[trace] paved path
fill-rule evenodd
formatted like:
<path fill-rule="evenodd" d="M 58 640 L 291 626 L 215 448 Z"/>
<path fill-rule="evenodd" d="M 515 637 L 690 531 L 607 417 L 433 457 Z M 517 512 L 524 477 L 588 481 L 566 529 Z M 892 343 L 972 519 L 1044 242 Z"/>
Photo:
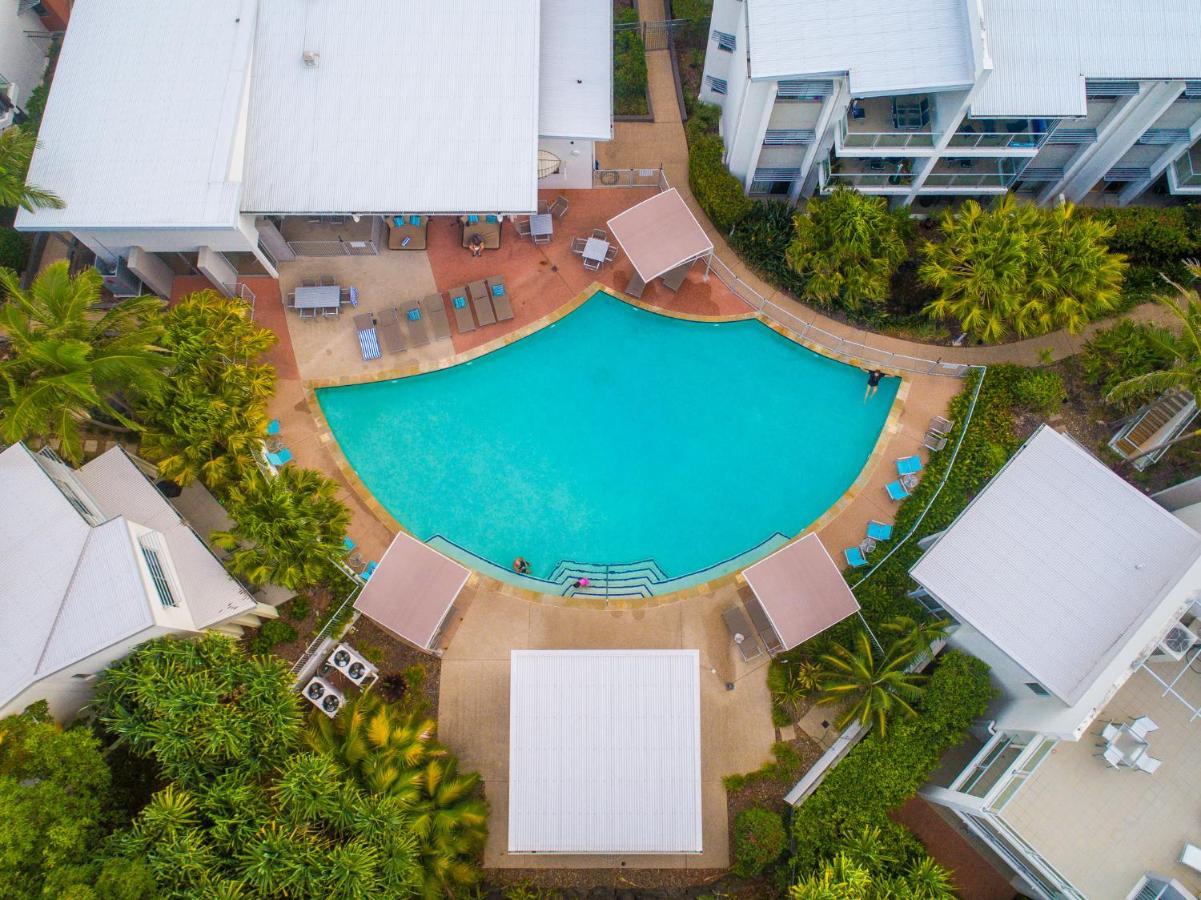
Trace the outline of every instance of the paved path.
<path fill-rule="evenodd" d="M 752 290 L 806 322 L 818 326 L 836 336 L 886 352 L 953 363 L 984 365 L 1011 363 L 1028 366 L 1044 364 L 1048 350 L 1052 361 L 1076 354 L 1093 334 L 1114 324 L 1112 319 L 1094 323 L 1076 336 L 1063 331 L 1002 345 L 955 347 L 922 343 L 872 332 L 828 317 L 768 284 L 745 266 L 707 217 L 689 189 L 687 145 L 681 121 L 669 51 L 647 51 L 649 87 L 655 119 L 653 123 L 619 122 L 614 124 L 614 140 L 597 145 L 597 156 L 603 168 L 641 168 L 661 164 L 670 185 L 678 189 L 713 243 L 717 257 Z M 1171 316 L 1163 306 L 1149 301 L 1124 315 L 1138 322 L 1172 323 Z M 645 16 L 652 19 L 662 15 L 651 8 Z M 657 7 L 655 3 L 643 3 L 644 7 Z"/>

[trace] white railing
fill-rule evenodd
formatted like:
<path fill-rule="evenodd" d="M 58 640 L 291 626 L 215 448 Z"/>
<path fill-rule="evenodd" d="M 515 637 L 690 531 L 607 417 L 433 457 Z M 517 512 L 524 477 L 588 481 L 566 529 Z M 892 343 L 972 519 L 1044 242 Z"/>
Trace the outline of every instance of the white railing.
<path fill-rule="evenodd" d="M 331 631 L 338 622 L 346 607 L 357 595 L 361 587 L 356 578 L 355 586 L 334 611 L 328 620 L 292 666 L 291 673 L 295 676 L 299 676 L 314 657 L 318 655 L 322 644 L 331 639 Z M 343 629 L 353 623 L 353 614 L 350 620 L 340 623 Z"/>
<path fill-rule="evenodd" d="M 230 291 L 232 296 L 237 296 L 247 303 L 250 310 L 250 318 L 254 320 L 256 297 L 254 291 L 246 284 L 240 281 L 230 285 L 225 285 L 226 289 Z"/>

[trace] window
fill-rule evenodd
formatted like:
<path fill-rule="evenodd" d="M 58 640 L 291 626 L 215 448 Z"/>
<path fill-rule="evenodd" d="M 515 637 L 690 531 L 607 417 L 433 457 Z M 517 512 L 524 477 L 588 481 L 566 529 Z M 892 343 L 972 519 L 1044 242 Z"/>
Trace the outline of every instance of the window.
<path fill-rule="evenodd" d="M 143 545 L 141 549 L 161 603 L 164 607 L 173 607 L 177 606 L 157 551 Z"/>
<path fill-rule="evenodd" d="M 1039 696 L 1050 696 L 1050 692 L 1043 686 L 1039 683 L 1035 682 L 1030 682 L 1025 684 L 1033 693 Z"/>
<path fill-rule="evenodd" d="M 728 52 L 734 52 L 736 45 L 736 40 L 734 35 L 716 30 L 714 30 L 711 35 L 717 43 L 719 49 Z"/>
<path fill-rule="evenodd" d="M 724 79 L 717 78 L 714 76 L 705 76 L 705 83 L 710 89 L 714 93 L 723 95 L 727 94 L 728 88 L 728 82 Z"/>
<path fill-rule="evenodd" d="M 753 179 L 748 193 L 752 195 L 762 195 L 785 196 L 789 194 L 792 185 L 792 181 L 786 181 L 759 179 Z"/>

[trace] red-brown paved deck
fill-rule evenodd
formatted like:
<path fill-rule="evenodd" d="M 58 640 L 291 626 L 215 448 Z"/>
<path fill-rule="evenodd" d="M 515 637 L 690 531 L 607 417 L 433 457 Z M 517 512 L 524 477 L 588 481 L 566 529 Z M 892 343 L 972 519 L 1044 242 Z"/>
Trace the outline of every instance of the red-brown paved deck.
<path fill-rule="evenodd" d="M 893 818 L 913 831 L 922 841 L 933 858 L 952 873 L 958 894 L 966 900 L 1011 900 L 1017 895 L 1005 878 L 923 799 L 915 797 L 891 814 Z"/>

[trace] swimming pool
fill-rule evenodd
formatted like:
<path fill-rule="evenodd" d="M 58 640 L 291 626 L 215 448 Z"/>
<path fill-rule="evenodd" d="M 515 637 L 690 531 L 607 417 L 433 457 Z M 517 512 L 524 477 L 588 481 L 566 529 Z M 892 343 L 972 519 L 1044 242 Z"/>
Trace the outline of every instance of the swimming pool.
<path fill-rule="evenodd" d="M 343 452 L 367 488 L 396 519 L 423 540 L 443 538 L 506 569 L 518 555 L 530 561 L 533 576 L 561 581 L 575 570 L 559 563 L 625 564 L 651 560 L 649 581 L 677 578 L 721 564 L 777 536 L 799 534 L 836 502 L 857 477 L 876 443 L 899 386 L 898 378 L 885 379 L 875 396 L 865 401 L 865 372 L 809 351 L 758 322 L 700 323 L 657 315 L 600 292 L 555 324 L 468 363 L 402 379 L 319 389 L 316 398 Z"/>

